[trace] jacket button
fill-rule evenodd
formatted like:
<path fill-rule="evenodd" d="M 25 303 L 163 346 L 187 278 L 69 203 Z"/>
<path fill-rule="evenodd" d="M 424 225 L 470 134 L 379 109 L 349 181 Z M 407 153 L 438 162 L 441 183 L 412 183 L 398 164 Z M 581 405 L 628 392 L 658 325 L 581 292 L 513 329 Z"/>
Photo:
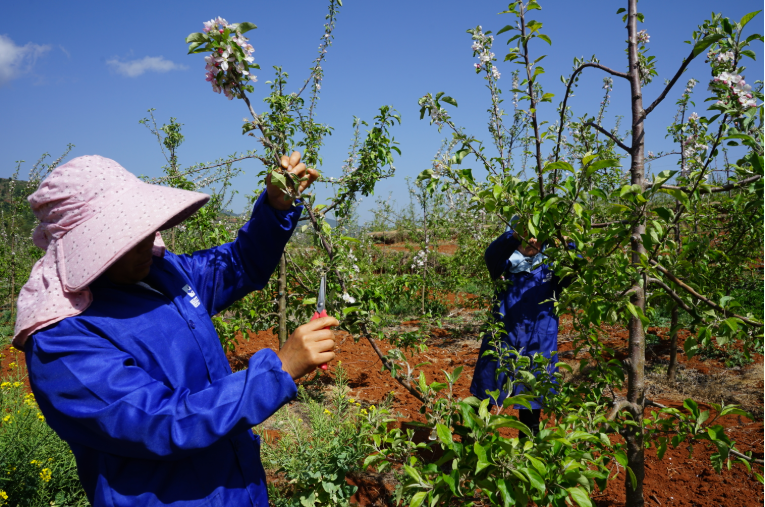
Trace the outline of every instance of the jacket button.
<path fill-rule="evenodd" d="M 189 325 L 191 329 L 195 329 L 195 324 L 193 320 L 190 320 L 189 323 Z"/>

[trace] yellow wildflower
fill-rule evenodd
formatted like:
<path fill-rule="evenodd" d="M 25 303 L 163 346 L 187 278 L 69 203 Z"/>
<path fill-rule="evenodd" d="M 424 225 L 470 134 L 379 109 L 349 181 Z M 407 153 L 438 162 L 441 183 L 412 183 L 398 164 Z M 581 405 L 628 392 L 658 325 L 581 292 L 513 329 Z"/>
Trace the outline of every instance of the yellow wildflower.
<path fill-rule="evenodd" d="M 40 477 L 44 482 L 48 482 L 50 481 L 52 477 L 52 473 L 50 469 L 49 468 L 45 468 L 39 473 Z"/>
<path fill-rule="evenodd" d="M 374 405 L 370 405 L 369 410 L 371 411 L 375 411 L 376 409 Z"/>
<path fill-rule="evenodd" d="M 1 420 L 6 423 L 10 423 L 12 419 L 12 417 L 11 415 L 7 415 Z"/>
<path fill-rule="evenodd" d="M 14 368 L 18 365 L 17 364 L 16 362 L 12 362 L 8 364 L 8 367 L 10 368 Z"/>
<path fill-rule="evenodd" d="M 363 415 L 367 415 L 368 413 L 366 409 L 361 409 L 360 412 Z"/>
<path fill-rule="evenodd" d="M 8 499 L 8 495 L 7 494 L 4 490 L 0 490 L 0 498 L 4 500 L 6 500 Z"/>
<path fill-rule="evenodd" d="M 22 386 L 22 383 L 17 381 L 13 383 L 13 387 L 16 387 L 17 388 Z"/>
<path fill-rule="evenodd" d="M 6 381 L 7 382 L 4 382 L 0 383 L 0 388 L 9 388 L 11 385 L 11 383 Z"/>
<path fill-rule="evenodd" d="M 332 412 L 325 408 L 324 410 L 324 414 L 331 415 L 332 413 Z"/>
<path fill-rule="evenodd" d="M 40 421 L 45 421 L 45 417 L 40 413 L 38 413 L 38 416 L 37 416 Z"/>
<path fill-rule="evenodd" d="M 354 398 L 350 398 L 349 401 L 351 404 L 355 403 L 355 399 Z"/>

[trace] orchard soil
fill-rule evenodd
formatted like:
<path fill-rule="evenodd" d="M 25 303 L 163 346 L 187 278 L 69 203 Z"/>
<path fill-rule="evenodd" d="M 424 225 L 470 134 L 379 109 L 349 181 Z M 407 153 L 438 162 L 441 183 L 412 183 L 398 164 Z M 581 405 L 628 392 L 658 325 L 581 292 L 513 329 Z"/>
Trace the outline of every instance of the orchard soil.
<path fill-rule="evenodd" d="M 649 398 L 665 405 L 682 409 L 682 399 L 693 396 L 703 409 L 711 409 L 706 403 L 737 403 L 756 415 L 754 422 L 735 416 L 727 416 L 719 420 L 741 451 L 752 451 L 755 457 L 763 458 L 763 427 L 762 414 L 763 368 L 762 356 L 757 356 L 754 363 L 740 369 L 727 369 L 719 361 L 694 358 L 689 362 L 683 354 L 678 354 L 680 366 L 675 386 L 664 380 L 669 352 L 667 328 L 650 328 L 648 332 L 659 337 L 660 342 L 650 346 L 647 360 Z M 646 506 L 763 506 L 763 488 L 741 463 L 718 476 L 711 467 L 709 457 L 715 450 L 705 443 L 697 443 L 691 455 L 687 447 L 668 450 L 662 461 L 657 459 L 655 449 L 646 449 Z M 328 385 L 332 384 L 333 370 L 340 363 L 349 375 L 349 396 L 366 404 L 379 404 L 388 392 L 395 392 L 394 412 L 400 413 L 404 425 L 408 421 L 423 421 L 418 401 L 385 372 L 381 372 L 381 363 L 366 340 L 356 342 L 348 333 L 336 332 L 336 361 L 318 381 Z M 429 382 L 443 379 L 442 370 L 450 371 L 459 365 L 465 367 L 455 389 L 455 395 L 460 398 L 467 397 L 480 342 L 477 336 L 463 334 L 458 326 L 431 329 L 427 352 L 414 355 L 410 364 L 426 361 L 432 364 L 423 367 Z M 354 500 L 359 505 L 385 505 L 390 503 L 395 481 L 391 475 L 359 473 L 350 480 L 360 488 Z M 265 347 L 277 350 L 278 344 L 276 336 L 269 332 L 262 332 L 239 344 L 229 359 L 234 370 L 243 368 L 252 354 Z M 578 371 L 582 354 L 575 358 L 571 336 L 571 317 L 565 315 L 560 319 L 559 348 L 561 358 Z M 624 475 L 623 469 L 620 477 L 612 482 L 605 491 L 594 494 L 593 501 L 600 507 L 625 506 Z M 619 359 L 627 354 L 627 331 L 622 328 L 607 328 L 608 344 Z M 471 318 L 471 310 L 452 310 L 452 316 Z M 419 325 L 418 321 L 401 322 L 402 332 Z M 425 441 L 427 434 L 420 431 L 414 437 Z M 377 343 L 384 352 L 389 348 L 383 343 Z M 570 380 L 578 381 L 576 372 Z M 678 346 L 682 349 L 683 335 Z"/>
<path fill-rule="evenodd" d="M 727 368 L 717 360 L 695 357 L 689 362 L 682 353 L 677 353 L 680 364 L 676 383 L 670 383 L 665 379 L 669 348 L 668 330 L 664 328 L 649 328 L 648 333 L 658 337 L 647 349 L 648 395 L 653 400 L 682 410 L 682 400 L 690 396 L 699 401 L 702 409 L 711 409 L 706 403 L 735 403 L 756 416 L 754 422 L 737 416 L 727 416 L 718 421 L 742 452 L 751 451 L 756 458 L 763 459 L 763 357 L 757 355 L 755 362 L 742 368 Z M 692 455 L 687 447 L 668 450 L 662 460 L 657 460 L 655 449 L 646 449 L 645 501 L 647 506 L 763 506 L 763 488 L 741 463 L 719 475 L 711 468 L 709 457 L 715 450 L 704 442 L 694 445 Z M 328 386 L 333 383 L 333 372 L 340 363 L 349 375 L 349 395 L 365 405 L 378 404 L 391 390 L 396 394 L 393 411 L 399 413 L 402 423 L 425 420 L 418 411 L 420 403 L 385 372 L 381 372 L 379 360 L 366 340 L 356 341 L 344 331 L 336 333 L 336 360 L 330 366 L 329 371 L 312 381 Z M 428 350 L 413 357 L 409 363 L 430 362 L 423 369 L 429 381 L 443 380 L 442 370 L 450 371 L 459 365 L 465 369 L 455 387 L 455 395 L 460 398 L 467 397 L 479 346 L 476 326 L 464 325 L 472 319 L 474 310 L 452 309 L 443 326 L 429 330 Z M 348 479 L 360 488 L 353 500 L 358 506 L 391 505 L 395 481 L 393 475 L 359 472 Z M 246 368 L 250 356 L 264 348 L 278 349 L 277 337 L 271 332 L 262 332 L 238 343 L 236 350 L 227 356 L 234 371 Z M 574 356 L 570 315 L 562 315 L 559 336 L 559 357 L 573 367 L 575 373 L 567 380 L 579 382 L 580 360 L 587 355 Z M 593 501 L 599 507 L 625 506 L 624 473 L 622 469 L 620 477 L 610 483 L 607 490 L 593 494 Z M 619 359 L 627 355 L 627 330 L 615 327 L 602 329 L 608 335 L 607 344 Z M 4 377 L 25 364 L 23 354 L 7 346 L 1 350 L 0 370 Z M 417 321 L 405 321 L 400 324 L 401 331 L 410 331 L 421 324 Z M 418 429 L 414 437 L 426 442 L 427 434 Z M 377 343 L 384 352 L 389 348 L 385 343 Z M 263 431 L 274 434 L 265 422 Z M 680 335 L 679 346 L 681 351 L 684 334 Z"/>

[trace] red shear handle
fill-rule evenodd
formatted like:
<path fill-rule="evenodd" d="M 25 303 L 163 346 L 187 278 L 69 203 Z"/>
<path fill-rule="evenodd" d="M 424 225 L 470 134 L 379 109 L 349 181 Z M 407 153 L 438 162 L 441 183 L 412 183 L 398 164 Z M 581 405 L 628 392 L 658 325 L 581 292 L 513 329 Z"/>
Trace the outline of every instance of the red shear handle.
<path fill-rule="evenodd" d="M 315 312 L 310 320 L 312 321 L 318 319 L 318 318 L 327 317 L 327 312 L 323 309 L 321 313 Z M 328 365 L 325 363 L 319 366 L 319 368 L 325 371 L 328 369 Z M 329 327 L 327 327 L 323 329 L 329 329 Z"/>

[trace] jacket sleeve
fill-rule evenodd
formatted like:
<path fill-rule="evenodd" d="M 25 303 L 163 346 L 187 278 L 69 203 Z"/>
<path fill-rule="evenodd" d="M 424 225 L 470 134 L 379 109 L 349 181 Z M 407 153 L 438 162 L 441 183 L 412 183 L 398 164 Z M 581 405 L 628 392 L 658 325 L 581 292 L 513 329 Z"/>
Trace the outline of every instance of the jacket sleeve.
<path fill-rule="evenodd" d="M 508 230 L 490 244 L 486 250 L 484 256 L 486 265 L 488 269 L 491 279 L 496 280 L 500 277 L 507 267 L 509 258 L 521 244 L 521 241 L 513 237 L 513 230 Z"/>
<path fill-rule="evenodd" d="M 264 190 L 254 205 L 251 219 L 239 230 L 236 240 L 211 249 L 199 251 L 189 255 L 171 256 L 191 280 L 195 292 L 210 315 L 215 315 L 254 290 L 259 290 L 266 286 L 277 265 L 286 245 L 294 230 L 302 212 L 302 206 L 293 206 L 290 210 L 280 211 L 270 206 L 267 201 L 267 195 Z"/>
<path fill-rule="evenodd" d="M 272 349 L 261 350 L 250 359 L 249 368 L 214 381 L 206 388 L 192 394 L 187 388 L 172 389 L 138 366 L 129 354 L 122 351 L 91 326 L 76 321 L 62 329 L 39 332 L 27 341 L 25 349 L 30 381 L 37 401 L 49 425 L 65 440 L 107 453 L 141 459 L 178 460 L 198 452 L 225 438 L 238 434 L 265 420 L 283 405 L 295 397 L 297 390 L 291 377 L 282 370 L 280 361 Z"/>

